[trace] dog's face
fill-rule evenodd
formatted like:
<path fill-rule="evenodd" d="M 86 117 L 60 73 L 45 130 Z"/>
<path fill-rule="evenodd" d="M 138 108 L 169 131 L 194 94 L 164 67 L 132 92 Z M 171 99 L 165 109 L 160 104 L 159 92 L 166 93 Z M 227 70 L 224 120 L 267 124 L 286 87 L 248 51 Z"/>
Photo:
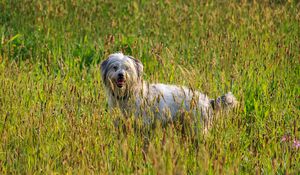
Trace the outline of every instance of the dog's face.
<path fill-rule="evenodd" d="M 129 91 L 129 88 L 133 86 L 137 83 L 142 79 L 143 67 L 142 63 L 138 60 L 130 56 L 123 55 L 122 53 L 116 53 L 109 55 L 109 56 L 106 60 L 101 63 L 101 70 L 102 78 L 106 87 L 115 92 Z"/>

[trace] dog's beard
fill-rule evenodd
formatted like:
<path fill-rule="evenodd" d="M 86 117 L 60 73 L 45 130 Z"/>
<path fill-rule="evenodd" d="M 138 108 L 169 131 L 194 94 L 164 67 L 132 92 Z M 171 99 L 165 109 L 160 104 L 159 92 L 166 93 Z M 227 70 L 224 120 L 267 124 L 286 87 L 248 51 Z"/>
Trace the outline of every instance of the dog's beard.
<path fill-rule="evenodd" d="M 106 85 L 107 87 L 110 91 L 113 97 L 117 98 L 118 99 L 123 99 L 123 100 L 127 98 L 132 95 L 132 90 L 133 84 L 131 80 L 125 79 L 121 80 L 117 78 L 118 79 L 108 79 L 108 83 Z"/>

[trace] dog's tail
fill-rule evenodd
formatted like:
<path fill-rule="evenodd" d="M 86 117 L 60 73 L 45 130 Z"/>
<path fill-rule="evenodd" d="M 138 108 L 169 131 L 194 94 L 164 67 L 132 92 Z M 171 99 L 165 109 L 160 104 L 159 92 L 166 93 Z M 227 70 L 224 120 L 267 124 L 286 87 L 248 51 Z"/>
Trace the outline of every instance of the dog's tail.
<path fill-rule="evenodd" d="M 210 101 L 211 105 L 215 112 L 216 111 L 225 110 L 229 110 L 237 106 L 238 102 L 235 97 L 231 92 L 228 92 L 228 93 L 219 97 L 215 99 L 211 99 Z"/>

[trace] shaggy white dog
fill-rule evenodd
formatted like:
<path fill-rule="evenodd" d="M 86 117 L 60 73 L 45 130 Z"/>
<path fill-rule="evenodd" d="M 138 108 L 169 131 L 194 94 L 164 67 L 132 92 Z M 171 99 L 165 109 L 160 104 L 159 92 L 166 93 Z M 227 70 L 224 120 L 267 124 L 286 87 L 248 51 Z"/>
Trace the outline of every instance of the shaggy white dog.
<path fill-rule="evenodd" d="M 212 120 L 213 112 L 234 107 L 237 103 L 235 98 L 230 92 L 216 99 L 209 99 L 206 95 L 196 91 L 194 91 L 186 87 L 180 86 L 161 84 L 150 84 L 144 81 L 142 77 L 143 73 L 143 66 L 140 61 L 130 56 L 124 55 L 121 53 L 114 53 L 101 63 L 101 71 L 102 77 L 108 97 L 108 102 L 110 109 L 119 108 L 125 116 L 132 115 L 143 117 L 144 121 L 148 123 L 152 121 L 152 119 L 159 119 L 165 122 L 172 121 L 185 112 L 191 112 L 193 116 L 201 121 L 205 121 L 206 125 L 210 124 Z"/>

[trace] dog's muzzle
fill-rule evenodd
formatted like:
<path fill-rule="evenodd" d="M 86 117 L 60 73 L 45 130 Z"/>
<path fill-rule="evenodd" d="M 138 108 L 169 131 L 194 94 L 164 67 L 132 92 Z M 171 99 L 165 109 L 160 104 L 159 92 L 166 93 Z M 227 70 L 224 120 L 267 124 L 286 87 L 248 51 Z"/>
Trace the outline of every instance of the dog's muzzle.
<path fill-rule="evenodd" d="M 126 81 L 125 80 L 124 74 L 120 74 L 122 73 L 118 74 L 118 79 L 117 77 L 116 83 L 117 87 L 122 88 L 125 84 Z"/>

